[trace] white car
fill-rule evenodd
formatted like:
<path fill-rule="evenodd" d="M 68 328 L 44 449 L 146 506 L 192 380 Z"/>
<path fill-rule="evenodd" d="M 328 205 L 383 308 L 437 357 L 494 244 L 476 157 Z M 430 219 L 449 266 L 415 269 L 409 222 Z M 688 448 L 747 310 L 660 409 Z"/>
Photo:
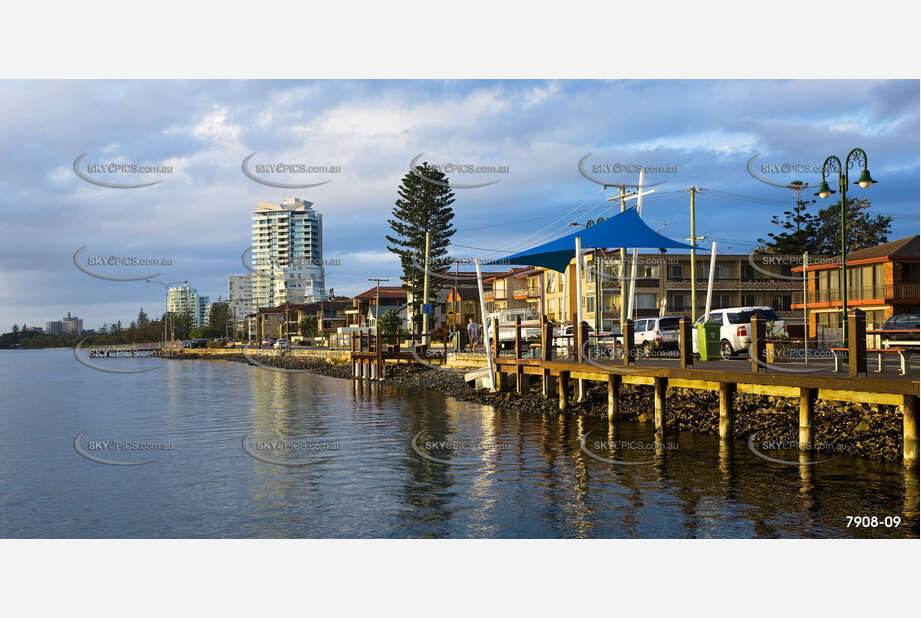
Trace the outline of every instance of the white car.
<path fill-rule="evenodd" d="M 765 320 L 765 337 L 787 337 L 787 329 L 783 320 L 779 318 L 771 307 L 763 306 L 754 307 L 740 307 L 719 309 L 710 311 L 710 321 L 720 323 L 720 354 L 723 359 L 728 359 L 738 352 L 748 350 L 751 342 L 750 324 L 752 316 L 756 314 Z M 697 331 L 696 326 L 704 322 L 704 315 L 695 322 L 692 332 L 692 349 L 694 353 L 698 353 Z"/>
<path fill-rule="evenodd" d="M 677 349 L 679 344 L 679 333 L 680 321 L 683 316 L 660 316 L 662 317 L 639 318 L 634 323 L 634 346 L 641 349 L 646 357 L 654 351 L 670 349 Z"/>
<path fill-rule="evenodd" d="M 273 349 L 286 349 L 290 347 L 289 341 L 286 339 L 278 339 L 273 345 Z"/>

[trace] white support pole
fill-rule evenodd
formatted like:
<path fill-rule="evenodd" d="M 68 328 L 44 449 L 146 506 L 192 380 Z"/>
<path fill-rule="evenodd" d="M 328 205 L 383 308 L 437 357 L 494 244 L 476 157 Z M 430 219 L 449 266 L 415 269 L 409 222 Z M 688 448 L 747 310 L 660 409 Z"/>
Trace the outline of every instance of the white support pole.
<path fill-rule="evenodd" d="M 709 321 L 709 315 L 711 307 L 712 294 L 713 290 L 716 260 L 717 243 L 712 241 L 710 265 L 708 276 L 708 285 L 707 290 L 705 315 L 704 322 Z"/>
<path fill-rule="evenodd" d="M 491 354 L 492 347 L 490 341 L 489 330 L 486 325 L 487 317 L 484 298 L 482 275 L 478 257 L 475 262 L 479 295 L 479 298 L 482 320 L 481 328 L 483 335 L 485 351 L 487 358 L 491 392 L 496 392 L 496 387 L 495 374 L 492 355 Z"/>
<path fill-rule="evenodd" d="M 632 259 L 629 298 L 627 316 L 631 319 L 635 319 L 634 312 L 634 304 L 636 281 L 636 276 L 638 256 L 638 248 L 633 248 Z M 642 198 L 645 193 L 643 192 L 644 176 L 644 169 L 641 168 L 639 174 L 639 181 L 637 189 L 637 213 L 642 218 Z"/>
<path fill-rule="evenodd" d="M 581 328 L 582 318 L 582 294 L 583 290 L 582 281 L 582 256 L 581 237 L 575 236 L 575 258 L 576 302 L 576 318 L 573 330 L 573 342 L 577 341 L 576 335 L 577 329 Z M 582 350 L 580 345 L 575 357 L 582 363 Z"/>
<path fill-rule="evenodd" d="M 425 256 L 424 279 L 423 304 L 427 304 L 429 299 L 429 279 L 430 257 L 430 235 L 427 230 L 425 237 Z M 422 327 L 423 333 L 422 341 L 424 345 L 429 345 L 430 341 L 428 335 L 428 329 L 429 323 L 428 314 L 423 312 L 423 323 Z"/>

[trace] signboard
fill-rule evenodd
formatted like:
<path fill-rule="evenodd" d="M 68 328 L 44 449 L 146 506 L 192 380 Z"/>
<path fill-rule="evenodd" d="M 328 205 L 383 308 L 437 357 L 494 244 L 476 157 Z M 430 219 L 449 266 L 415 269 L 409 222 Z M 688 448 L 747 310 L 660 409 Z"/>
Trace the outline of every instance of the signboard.
<path fill-rule="evenodd" d="M 422 313 L 425 314 L 430 314 L 430 315 L 434 314 L 434 304 L 432 303 L 424 303 L 426 304 L 422 304 Z"/>
<path fill-rule="evenodd" d="M 446 320 L 448 325 L 452 325 L 456 322 L 455 321 L 456 314 L 454 310 L 448 310 L 446 314 Z"/>

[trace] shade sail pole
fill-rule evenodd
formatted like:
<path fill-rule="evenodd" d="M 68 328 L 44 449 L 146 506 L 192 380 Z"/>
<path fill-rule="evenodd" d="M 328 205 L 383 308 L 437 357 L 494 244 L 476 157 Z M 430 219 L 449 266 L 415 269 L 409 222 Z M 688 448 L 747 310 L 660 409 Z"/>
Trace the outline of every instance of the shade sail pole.
<path fill-rule="evenodd" d="M 712 242 L 710 263 L 710 267 L 708 275 L 708 283 L 706 301 L 706 307 L 704 316 L 704 322 L 709 321 L 709 315 L 711 308 L 712 292 L 713 292 L 716 258 L 717 242 Z"/>
<path fill-rule="evenodd" d="M 638 248 L 634 247 L 632 254 L 632 260 L 629 302 L 627 314 L 629 319 L 635 319 L 634 312 L 634 305 L 636 278 L 637 263 L 638 257 Z M 642 198 L 644 194 L 643 190 L 644 176 L 645 169 L 641 168 L 639 174 L 639 180 L 637 188 L 637 213 L 641 218 L 642 214 Z"/>
<path fill-rule="evenodd" d="M 482 318 L 482 327 L 485 351 L 487 358 L 491 392 L 496 392 L 496 379 L 491 352 L 492 347 L 490 344 L 489 329 L 486 324 L 487 318 L 483 289 L 483 283 L 479 259 L 475 258 L 475 263 L 477 278 L 480 306 Z M 499 336 L 497 331 L 496 336 Z M 498 332 L 498 325 L 496 329 Z"/>

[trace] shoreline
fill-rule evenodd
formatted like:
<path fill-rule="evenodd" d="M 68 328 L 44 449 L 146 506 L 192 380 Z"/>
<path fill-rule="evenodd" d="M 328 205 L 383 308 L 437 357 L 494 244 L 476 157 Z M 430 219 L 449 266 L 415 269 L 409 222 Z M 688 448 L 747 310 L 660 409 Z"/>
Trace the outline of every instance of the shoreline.
<path fill-rule="evenodd" d="M 882 463 L 902 462 L 902 419 L 897 407 L 862 403 L 818 401 L 815 407 L 815 442 L 818 456 L 829 454 L 859 457 Z M 520 396 L 510 391 L 493 393 L 468 387 L 459 373 L 443 371 L 416 365 L 387 365 L 387 376 L 381 383 L 399 387 L 440 392 L 461 401 L 490 405 L 500 410 L 560 415 L 557 400 L 541 398 L 539 389 Z M 755 434 L 759 443 L 788 444 L 797 440 L 799 417 L 798 402 L 782 397 L 734 393 L 736 414 L 733 430 L 733 439 L 747 440 Z M 666 401 L 667 411 L 666 429 L 718 435 L 719 415 L 719 393 L 676 388 L 669 390 Z M 620 421 L 639 423 L 652 422 L 654 410 L 651 386 L 622 385 Z M 350 366 L 329 364 L 325 361 L 259 355 L 259 362 L 282 369 L 307 369 L 328 377 L 352 380 Z M 571 402 L 569 413 L 607 418 L 607 393 L 605 385 L 598 384 L 587 388 L 584 402 Z M 170 360 L 221 360 L 251 364 L 241 353 L 210 356 L 187 352 Z"/>

